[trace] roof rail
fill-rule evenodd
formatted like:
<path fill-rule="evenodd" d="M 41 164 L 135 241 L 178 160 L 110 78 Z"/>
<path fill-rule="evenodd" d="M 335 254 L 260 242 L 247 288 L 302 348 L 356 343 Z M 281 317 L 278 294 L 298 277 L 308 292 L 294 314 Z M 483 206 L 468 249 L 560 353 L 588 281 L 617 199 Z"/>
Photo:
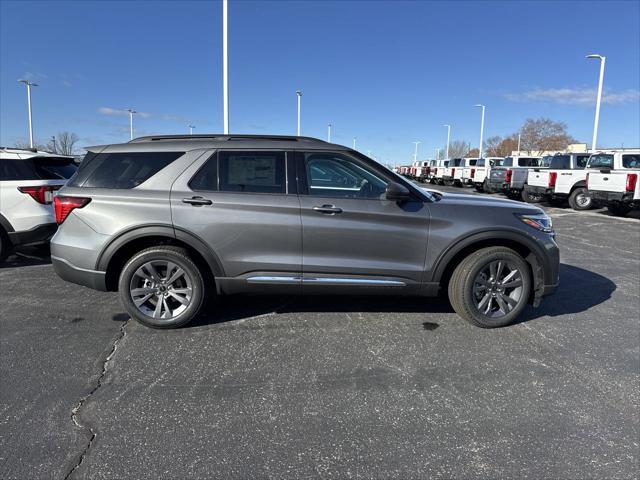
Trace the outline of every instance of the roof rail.
<path fill-rule="evenodd" d="M 157 135 L 138 137 L 127 143 L 140 143 L 152 141 L 161 141 L 178 140 L 182 141 L 197 140 L 231 141 L 238 140 L 262 140 L 285 141 L 301 141 L 327 143 L 324 141 L 316 138 L 308 137 L 289 136 L 281 135 L 266 135 L 244 134 L 229 135 L 219 134 L 187 134 L 183 135 Z"/>

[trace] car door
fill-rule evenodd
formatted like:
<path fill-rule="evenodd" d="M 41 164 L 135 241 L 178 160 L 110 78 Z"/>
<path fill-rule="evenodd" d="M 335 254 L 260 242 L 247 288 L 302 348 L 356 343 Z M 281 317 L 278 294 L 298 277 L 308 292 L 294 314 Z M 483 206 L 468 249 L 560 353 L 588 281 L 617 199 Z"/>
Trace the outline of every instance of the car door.
<path fill-rule="evenodd" d="M 242 290 L 253 285 L 260 285 L 259 289 L 263 289 L 264 284 L 299 287 L 301 283 L 302 247 L 300 210 L 295 179 L 290 173 L 293 163 L 293 153 L 275 150 L 220 150 L 203 156 L 184 172 L 173 185 L 171 193 L 172 218 L 175 229 L 188 232 L 202 239 L 217 257 L 224 270 L 224 278 L 216 278 L 216 282 L 224 283 L 229 291 Z"/>
<path fill-rule="evenodd" d="M 425 201 L 416 195 L 411 200 L 403 202 L 390 201 L 385 198 L 386 185 L 395 178 L 381 166 L 375 166 L 373 161 L 346 153 L 326 151 L 322 152 L 297 152 L 298 184 L 302 220 L 303 266 L 303 292 L 329 291 L 328 287 L 339 288 L 342 292 L 350 287 L 410 290 L 415 292 L 422 279 L 428 238 L 429 210 Z"/>

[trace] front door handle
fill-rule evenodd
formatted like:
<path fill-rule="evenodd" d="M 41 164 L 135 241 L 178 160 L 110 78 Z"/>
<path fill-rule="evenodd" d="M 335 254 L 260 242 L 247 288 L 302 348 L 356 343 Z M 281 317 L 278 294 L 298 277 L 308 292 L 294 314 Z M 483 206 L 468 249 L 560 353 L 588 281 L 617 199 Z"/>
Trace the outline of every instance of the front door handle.
<path fill-rule="evenodd" d="M 190 204 L 196 206 L 207 205 L 211 205 L 212 201 L 208 199 L 202 197 L 196 196 L 189 198 L 183 198 L 182 201 L 183 203 Z"/>
<path fill-rule="evenodd" d="M 329 214 L 333 215 L 337 214 L 342 213 L 342 209 L 333 205 L 324 205 L 320 206 L 314 206 L 313 209 L 314 211 L 319 212 L 325 214 Z"/>

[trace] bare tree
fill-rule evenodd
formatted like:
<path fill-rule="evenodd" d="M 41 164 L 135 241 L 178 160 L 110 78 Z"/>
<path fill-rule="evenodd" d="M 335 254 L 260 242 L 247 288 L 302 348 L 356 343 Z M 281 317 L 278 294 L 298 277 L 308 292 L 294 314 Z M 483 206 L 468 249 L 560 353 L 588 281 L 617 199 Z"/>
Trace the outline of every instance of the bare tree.
<path fill-rule="evenodd" d="M 449 158 L 458 158 L 463 157 L 467 155 L 470 149 L 470 143 L 465 141 L 459 140 L 455 140 L 449 143 Z"/>
<path fill-rule="evenodd" d="M 500 145 L 503 141 L 502 137 L 498 136 L 488 137 L 484 144 L 484 152 L 486 156 L 500 156 L 498 152 Z"/>
<path fill-rule="evenodd" d="M 61 132 L 56 135 L 56 149 L 57 153 L 64 155 L 74 155 L 75 146 L 79 139 L 79 137 L 74 133 L 69 132 L 65 131 L 66 132 Z"/>
<path fill-rule="evenodd" d="M 478 148 L 474 148 L 470 150 L 469 150 L 467 154 L 464 156 L 469 157 L 473 157 L 477 158 L 479 156 L 479 152 L 480 153 Z"/>
<path fill-rule="evenodd" d="M 31 149 L 29 142 L 24 140 L 19 140 L 14 143 L 15 148 L 20 149 Z M 34 142 L 34 148 L 40 151 L 50 151 L 49 145 L 41 143 L 37 142 Z"/>
<path fill-rule="evenodd" d="M 521 149 L 530 153 L 537 151 L 545 151 L 564 150 L 570 143 L 576 143 L 576 140 L 568 134 L 566 124 L 553 121 L 547 118 L 541 118 L 537 119 L 527 119 L 524 124 L 521 130 Z"/>

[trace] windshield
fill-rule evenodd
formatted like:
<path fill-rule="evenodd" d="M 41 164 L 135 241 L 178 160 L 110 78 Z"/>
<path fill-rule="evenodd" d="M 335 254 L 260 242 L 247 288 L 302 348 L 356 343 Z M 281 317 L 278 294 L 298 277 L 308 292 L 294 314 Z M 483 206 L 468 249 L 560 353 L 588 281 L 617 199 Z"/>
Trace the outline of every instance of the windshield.
<path fill-rule="evenodd" d="M 494 165 L 494 166 L 499 167 L 508 167 L 513 166 L 513 158 L 511 157 L 506 157 L 508 158 L 500 159 L 496 159 Z"/>
<path fill-rule="evenodd" d="M 76 172 L 77 168 L 72 159 L 59 157 L 32 157 L 27 159 L 17 160 L 2 159 L 0 162 L 0 179 L 5 180 L 65 180 L 69 178 Z"/>
<path fill-rule="evenodd" d="M 555 157 L 551 156 L 544 156 L 540 161 L 540 166 L 547 167 L 549 167 L 553 158 Z"/>
<path fill-rule="evenodd" d="M 609 169 L 613 168 L 613 158 L 614 158 L 613 154 L 593 154 L 589 159 L 588 164 L 588 168 L 598 168 Z"/>
<path fill-rule="evenodd" d="M 485 159 L 480 159 L 478 160 L 477 161 L 476 166 L 480 167 L 484 167 L 485 165 Z"/>
<path fill-rule="evenodd" d="M 518 166 L 523 167 L 531 167 L 540 166 L 541 164 L 541 159 L 536 157 L 520 157 L 518 160 Z"/>

